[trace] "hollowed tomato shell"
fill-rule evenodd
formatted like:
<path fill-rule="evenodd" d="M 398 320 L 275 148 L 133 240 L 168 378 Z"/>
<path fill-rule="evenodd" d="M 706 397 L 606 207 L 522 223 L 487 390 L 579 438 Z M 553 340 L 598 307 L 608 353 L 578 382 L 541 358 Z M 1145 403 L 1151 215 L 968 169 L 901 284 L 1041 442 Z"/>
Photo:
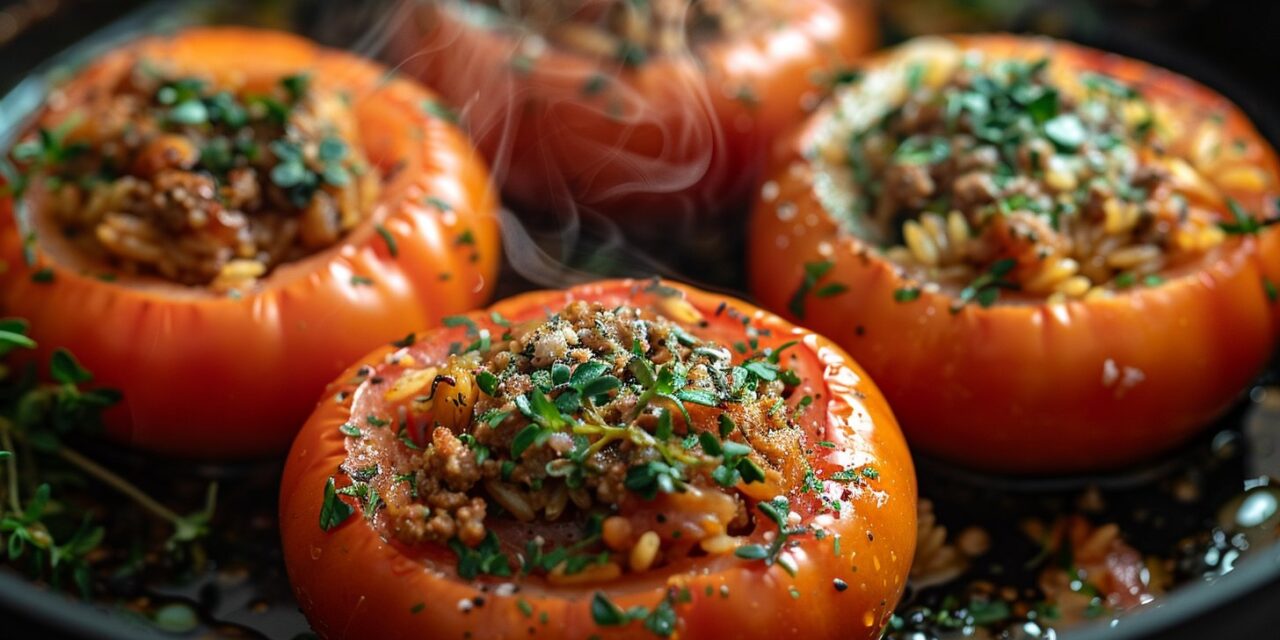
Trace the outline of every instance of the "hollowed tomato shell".
<path fill-rule="evenodd" d="M 1025 473 L 1075 472 L 1114 467 L 1158 454 L 1186 440 L 1232 405 L 1272 354 L 1275 275 L 1264 277 L 1264 266 L 1280 273 L 1280 252 L 1260 248 L 1280 242 L 1273 227 L 1256 236 L 1233 237 L 1192 265 L 1164 275 L 1164 284 L 1129 288 L 1112 297 L 1054 305 L 1027 299 L 1002 301 L 987 309 L 973 303 L 952 314 L 953 293 L 922 291 L 914 302 L 895 301 L 897 289 L 913 286 L 870 246 L 845 232 L 816 197 L 812 182 L 815 168 L 802 156 L 822 118 L 831 117 L 829 106 L 818 112 L 776 159 L 765 194 L 756 202 L 749 232 L 749 275 L 751 289 L 767 309 L 785 310 L 802 281 L 806 262 L 834 262 L 824 281 L 846 285 L 848 292 L 824 298 L 809 295 L 804 302 L 804 324 L 836 340 L 858 359 L 885 392 L 915 450 L 986 470 Z M 991 35 L 950 38 L 962 48 L 982 50 L 989 58 L 1050 59 L 1052 67 L 1071 73 L 1098 72 L 1127 82 L 1149 100 L 1167 107 L 1181 130 L 1168 152 L 1191 159 L 1223 195 L 1224 220 L 1228 196 L 1256 215 L 1274 215 L 1278 173 L 1275 153 L 1243 114 L 1225 98 L 1186 77 L 1134 60 L 1059 41 Z M 892 61 L 892 51 L 867 63 L 872 67 Z M 1221 160 L 1212 160 L 1213 140 L 1220 142 Z"/>
<path fill-rule="evenodd" d="M 348 458 L 345 438 L 338 428 L 352 418 L 351 400 L 376 409 L 382 400 L 351 384 L 362 367 L 373 367 L 373 377 L 397 346 L 379 349 L 355 364 L 329 388 L 329 395 L 299 434 L 287 462 L 281 488 L 281 528 L 288 571 L 298 602 L 320 637 L 436 638 L 654 638 L 639 622 L 623 627 L 598 626 L 589 609 L 594 592 L 602 591 L 619 607 L 654 606 L 672 589 L 687 594 L 689 601 L 676 600 L 675 638 L 878 638 L 901 594 L 915 547 L 916 489 L 912 462 L 891 412 L 872 382 L 841 349 L 826 339 L 737 300 L 665 282 L 689 302 L 709 324 L 689 327 L 696 334 L 745 337 L 743 316 L 761 331 L 761 349 L 796 339 L 797 366 L 821 372 L 810 380 L 820 399 L 809 406 L 810 442 L 827 441 L 804 452 L 823 477 L 832 465 L 872 465 L 879 473 L 875 482 L 828 519 L 825 536 L 806 535 L 793 555 L 798 564 L 795 578 L 775 566 L 729 556 L 695 557 L 610 582 L 556 587 L 537 576 L 514 579 L 519 589 L 497 587 L 512 578 L 482 578 L 478 583 L 458 578 L 454 553 L 438 544 L 407 545 L 383 538 L 352 501 L 356 514 L 327 533 L 319 525 L 325 483 L 336 475 L 340 485 L 348 480 L 338 467 Z M 672 290 L 654 290 L 649 282 L 620 280 L 584 285 L 569 290 L 527 293 L 498 303 L 490 309 L 513 323 L 538 319 L 574 300 L 599 301 L 607 306 L 650 303 Z M 446 354 L 450 344 L 466 339 L 463 327 L 433 329 L 419 334 L 407 352 L 422 364 Z M 791 497 L 794 512 L 816 510 L 817 494 Z M 487 312 L 468 315 L 477 327 L 503 332 Z M 501 541 L 512 552 L 523 548 L 525 537 Z"/>
<path fill-rule="evenodd" d="M 324 49 L 291 34 L 236 28 L 204 28 L 133 42 L 98 59 L 59 89 L 58 109 L 41 117 L 66 116 L 90 92 L 104 90 L 141 59 L 161 60 L 177 73 L 273 84 L 282 76 L 308 71 L 317 90 L 343 91 L 351 98 L 363 152 L 384 174 L 381 196 L 373 215 L 334 247 L 277 268 L 252 289 L 234 297 L 145 277 L 118 274 L 109 282 L 98 276 L 109 269 L 87 262 L 42 215 L 38 197 L 27 202 L 36 237 L 30 243 L 10 197 L 0 201 L 0 313 L 29 319 L 42 363 L 54 348 L 68 348 L 95 376 L 95 384 L 122 390 L 124 402 L 108 414 L 109 435 L 131 445 L 156 452 L 201 457 L 243 457 L 283 452 L 328 381 L 349 362 L 375 346 L 447 315 L 483 304 L 491 293 L 500 256 L 495 201 L 484 162 L 455 127 L 422 109 L 434 96 L 413 82 L 387 77 L 387 69 L 345 53 Z"/>
<path fill-rule="evenodd" d="M 601 60 L 549 45 L 535 55 L 527 46 L 534 40 L 480 25 L 451 2 L 429 3 L 415 10 L 391 45 L 395 58 L 404 60 L 403 70 L 437 89 L 460 113 L 502 182 L 506 198 L 527 210 L 562 213 L 579 204 L 613 219 L 670 220 L 681 216 L 702 217 L 742 204 L 775 136 L 796 125 L 820 98 L 836 72 L 877 44 L 877 22 L 871 1 L 799 0 L 789 3 L 779 24 L 761 32 L 725 37 L 694 45 L 688 56 L 656 56 L 629 68 L 616 60 Z"/>

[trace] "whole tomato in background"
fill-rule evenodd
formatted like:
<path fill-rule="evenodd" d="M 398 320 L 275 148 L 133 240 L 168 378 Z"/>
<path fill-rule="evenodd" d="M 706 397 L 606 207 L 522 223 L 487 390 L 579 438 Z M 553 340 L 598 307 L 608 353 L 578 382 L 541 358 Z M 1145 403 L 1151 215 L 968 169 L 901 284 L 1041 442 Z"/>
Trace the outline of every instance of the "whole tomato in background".
<path fill-rule="evenodd" d="M 737 254 L 738 226 L 717 222 L 741 213 L 773 140 L 812 109 L 855 59 L 876 45 L 879 35 L 872 1 L 801 0 L 783 4 L 765 3 L 779 15 L 736 32 L 691 39 L 679 53 L 639 56 L 630 48 L 594 53 L 560 46 L 481 3 L 447 0 L 420 4 L 400 27 L 388 48 L 388 59 L 404 62 L 399 69 L 436 89 L 454 108 L 494 168 L 507 202 L 528 221 L 549 216 L 557 220 L 553 235 L 598 221 L 621 228 L 627 241 L 667 261 L 712 264 Z M 619 2 L 582 3 L 580 11 L 628 4 Z M 597 33 L 580 36 L 594 44 Z"/>

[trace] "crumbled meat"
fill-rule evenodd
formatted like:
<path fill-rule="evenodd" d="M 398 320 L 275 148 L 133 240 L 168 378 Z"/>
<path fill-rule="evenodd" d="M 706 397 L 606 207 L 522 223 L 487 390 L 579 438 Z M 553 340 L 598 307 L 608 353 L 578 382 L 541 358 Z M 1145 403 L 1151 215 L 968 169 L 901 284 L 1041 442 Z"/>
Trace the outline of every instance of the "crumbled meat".
<path fill-rule="evenodd" d="M 1140 91 L 1115 78 L 1090 77 L 1079 93 L 1053 84 L 1052 60 L 985 59 L 975 53 L 947 77 L 931 84 L 905 73 L 906 97 L 868 124 L 842 123 L 838 112 L 831 130 L 848 133 L 819 141 L 815 162 L 841 161 L 829 170 L 847 172 L 855 197 L 846 229 L 885 247 L 884 255 L 902 266 L 907 279 L 948 285 L 962 307 L 973 283 L 999 282 L 975 298 L 985 306 L 1013 290 L 1060 299 L 1109 294 L 1143 281 L 1148 287 L 1163 281 L 1156 275 L 1166 267 L 1193 259 L 1223 240 L 1221 201 L 1175 192 L 1175 173 L 1193 170 L 1194 162 L 1171 162 L 1152 133 L 1159 112 Z"/>
<path fill-rule="evenodd" d="M 775 495 L 803 482 L 808 467 L 801 449 L 804 437 L 782 406 L 786 387 L 779 379 L 764 380 L 731 363 L 725 346 L 700 341 L 655 309 L 574 302 L 542 321 L 516 324 L 485 352 L 458 354 L 420 374 L 404 373 L 390 388 L 412 406 L 398 440 L 385 434 L 353 441 L 351 446 L 391 446 L 402 452 L 411 433 L 424 433 L 420 449 L 379 476 L 400 478 L 395 482 L 370 480 L 386 488 L 390 531 L 401 541 L 459 542 L 473 548 L 487 538 L 485 519 L 498 511 L 519 522 L 550 521 L 606 510 L 646 524 L 662 520 L 662 495 L 683 494 L 690 505 L 706 503 L 707 511 L 682 526 L 690 537 L 680 542 L 688 548 L 702 536 L 718 535 L 750 519 L 743 501 L 723 497 L 748 475 L 751 482 L 763 482 L 768 468 Z M 697 433 L 705 430 L 734 443 L 735 469 L 713 473 L 727 458 L 703 450 Z M 487 377 L 487 390 L 472 397 L 452 393 L 478 384 Z M 460 401 L 467 403 L 464 413 L 440 411 Z M 468 415 L 465 425 L 441 420 L 445 416 Z M 676 391 L 688 397 L 716 399 L 679 402 Z M 724 432 L 723 412 L 734 428 Z M 658 395 L 657 384 L 671 385 Z"/>
<path fill-rule="evenodd" d="M 886 170 L 884 178 L 884 200 L 895 205 L 894 209 L 905 207 L 918 208 L 923 207 L 934 193 L 936 187 L 927 167 L 919 164 L 893 164 Z"/>
<path fill-rule="evenodd" d="M 333 91 L 312 90 L 306 76 L 286 76 L 270 91 L 218 85 L 204 78 L 168 76 L 156 66 L 140 60 L 137 68 L 90 93 L 70 111 L 50 111 L 13 151 L 14 157 L 51 195 L 51 206 L 43 209 L 74 244 L 108 270 L 157 275 L 181 284 L 207 286 L 219 290 L 247 286 L 279 264 L 303 257 L 336 243 L 370 212 L 381 182 L 352 137 L 356 129 L 353 110 Z"/>

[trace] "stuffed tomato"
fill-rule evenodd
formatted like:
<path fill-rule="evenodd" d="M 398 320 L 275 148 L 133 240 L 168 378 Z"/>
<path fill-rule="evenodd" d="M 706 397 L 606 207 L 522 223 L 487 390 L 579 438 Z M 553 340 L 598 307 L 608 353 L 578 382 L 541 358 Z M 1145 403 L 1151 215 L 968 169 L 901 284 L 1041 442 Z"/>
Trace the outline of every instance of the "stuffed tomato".
<path fill-rule="evenodd" d="M 53 91 L 31 130 L 11 151 L 16 170 L 0 207 L 0 313 L 29 319 L 46 363 L 49 349 L 67 347 L 97 376 L 96 383 L 123 391 L 123 402 L 107 416 L 110 435 L 147 450 L 204 457 L 260 455 L 285 450 L 329 379 L 370 348 L 441 317 L 483 304 L 492 289 L 499 258 L 494 199 L 484 163 L 458 130 L 432 113 L 433 95 L 371 63 L 283 33 L 212 27 L 133 42 L 96 60 Z"/>
<path fill-rule="evenodd" d="M 602 282 L 572 289 L 524 294 L 377 350 L 340 376 L 294 443 L 281 486 L 281 527 L 289 575 L 301 607 L 321 638 L 343 637 L 772 638 L 878 638 L 902 591 L 914 550 L 916 493 L 912 463 L 889 408 L 872 383 L 845 353 L 824 338 L 735 300 L 656 280 Z"/>
<path fill-rule="evenodd" d="M 726 2 L 628 2 L 617 0 L 507 2 L 446 0 L 423 5 L 393 44 L 404 70 L 436 88 L 459 109 L 474 136 L 503 179 L 505 195 L 523 208 L 562 213 L 580 205 L 605 216 L 638 222 L 708 215 L 743 203 L 774 135 L 798 123 L 830 85 L 840 81 L 848 64 L 877 43 L 874 10 L 868 1 L 801 0 L 787 3 L 764 0 L 730 0 Z"/>
<path fill-rule="evenodd" d="M 1183 441 L 1230 406 L 1264 364 L 1273 349 L 1276 276 L 1267 276 L 1280 254 L 1262 247 L 1275 243 L 1277 164 L 1274 152 L 1239 110 L 1226 99 L 1188 79 L 1140 62 L 1062 42 L 998 35 L 915 40 L 869 61 L 864 76 L 816 114 L 781 154 L 754 207 L 749 246 L 751 288 L 767 307 L 787 312 L 846 347 L 883 388 L 916 450 L 993 471 L 1062 472 L 1111 467 L 1158 453 Z"/>

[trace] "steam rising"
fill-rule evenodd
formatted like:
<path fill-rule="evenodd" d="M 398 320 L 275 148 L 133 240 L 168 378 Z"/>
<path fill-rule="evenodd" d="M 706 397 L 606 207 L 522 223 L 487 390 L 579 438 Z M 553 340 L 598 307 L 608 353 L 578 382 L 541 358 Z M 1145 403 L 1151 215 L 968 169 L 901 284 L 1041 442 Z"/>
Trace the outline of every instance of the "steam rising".
<path fill-rule="evenodd" d="M 396 69 L 423 81 L 457 111 L 461 123 L 489 159 L 491 170 L 507 205 L 526 215 L 502 214 L 505 255 L 516 272 L 539 286 L 558 287 L 611 275 L 673 275 L 670 261 L 686 258 L 691 249 L 684 240 L 708 234 L 698 227 L 746 190 L 749 175 L 728 175 L 725 160 L 733 154 L 720 127 L 705 70 L 682 38 L 678 50 L 627 69 L 620 60 L 594 59 L 566 52 L 539 33 L 488 8 L 460 0 L 402 0 L 342 7 L 341 15 L 316 17 L 320 37 L 367 56 L 383 59 Z M 583 0 L 578 10 L 599 9 L 611 2 Z M 686 20 L 688 4 L 677 15 Z M 362 24 L 360 32 L 341 33 Z"/>

